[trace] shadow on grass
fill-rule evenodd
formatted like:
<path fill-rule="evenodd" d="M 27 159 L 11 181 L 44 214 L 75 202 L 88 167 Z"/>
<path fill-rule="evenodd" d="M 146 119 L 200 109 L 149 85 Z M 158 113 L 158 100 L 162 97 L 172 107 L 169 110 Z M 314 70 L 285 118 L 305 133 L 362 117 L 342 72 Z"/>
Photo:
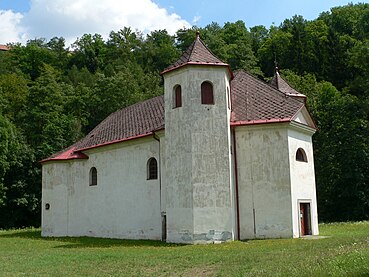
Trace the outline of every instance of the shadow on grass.
<path fill-rule="evenodd" d="M 37 240 L 61 242 L 66 243 L 62 245 L 54 246 L 54 248 L 96 248 L 119 247 L 174 247 L 185 246 L 184 244 L 180 244 L 168 243 L 160 241 L 150 240 L 137 240 L 115 239 L 106 238 L 84 237 L 41 237 L 41 230 L 14 230 L 9 232 L 5 234 L 0 234 L 0 238 L 16 238 Z"/>

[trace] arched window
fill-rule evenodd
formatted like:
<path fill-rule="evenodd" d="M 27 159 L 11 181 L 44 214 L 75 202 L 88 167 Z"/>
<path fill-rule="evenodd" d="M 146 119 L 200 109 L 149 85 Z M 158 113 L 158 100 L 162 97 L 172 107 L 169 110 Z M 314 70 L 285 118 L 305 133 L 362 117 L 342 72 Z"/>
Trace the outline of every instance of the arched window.
<path fill-rule="evenodd" d="M 307 162 L 307 157 L 305 152 L 302 148 L 298 148 L 298 150 L 296 152 L 296 161 L 305 162 Z"/>
<path fill-rule="evenodd" d="M 154 179 L 158 179 L 158 169 L 157 160 L 154 158 L 150 158 L 147 163 L 147 179 L 149 180 Z"/>
<path fill-rule="evenodd" d="M 182 100 L 181 87 L 182 86 L 179 85 L 175 86 L 174 91 L 173 108 L 182 107 Z"/>
<path fill-rule="evenodd" d="M 96 186 L 97 184 L 97 171 L 95 167 L 93 167 L 90 169 L 89 178 L 89 185 L 92 186 Z"/>
<path fill-rule="evenodd" d="M 201 84 L 201 103 L 204 104 L 214 104 L 213 85 L 209 82 L 206 81 Z"/>

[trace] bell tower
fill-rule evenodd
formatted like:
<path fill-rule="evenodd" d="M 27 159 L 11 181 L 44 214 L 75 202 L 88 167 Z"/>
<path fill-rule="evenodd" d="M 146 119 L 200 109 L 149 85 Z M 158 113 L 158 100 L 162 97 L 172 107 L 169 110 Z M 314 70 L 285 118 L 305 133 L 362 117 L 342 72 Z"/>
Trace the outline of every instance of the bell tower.
<path fill-rule="evenodd" d="M 208 49 L 197 32 L 196 39 L 177 61 L 162 72 L 164 78 L 165 126 L 165 170 L 167 234 L 167 242 L 194 243 L 200 243 L 233 240 L 235 235 L 235 210 L 233 206 L 233 183 L 231 153 L 230 114 L 230 81 L 233 76 L 228 64 L 222 62 Z"/>

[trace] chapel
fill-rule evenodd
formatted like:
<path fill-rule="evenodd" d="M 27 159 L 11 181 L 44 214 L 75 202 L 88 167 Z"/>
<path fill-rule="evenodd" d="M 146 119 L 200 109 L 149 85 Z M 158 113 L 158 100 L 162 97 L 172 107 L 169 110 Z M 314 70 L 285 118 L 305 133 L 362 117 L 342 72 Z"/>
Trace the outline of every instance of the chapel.
<path fill-rule="evenodd" d="M 60 152 L 42 161 L 42 235 L 54 237 L 65 236 L 85 236 L 130 239 L 148 239 L 179 243 L 213 243 L 233 240 L 279 238 L 293 238 L 318 234 L 318 222 L 312 137 L 316 130 L 316 126 L 306 106 L 306 96 L 293 89 L 276 71 L 271 83 L 266 83 L 242 70 L 233 72 L 229 66 L 214 55 L 197 34 L 196 39 L 177 61 L 161 72 L 164 82 L 164 94 L 119 110 L 110 115 L 98 125 L 84 138 Z"/>

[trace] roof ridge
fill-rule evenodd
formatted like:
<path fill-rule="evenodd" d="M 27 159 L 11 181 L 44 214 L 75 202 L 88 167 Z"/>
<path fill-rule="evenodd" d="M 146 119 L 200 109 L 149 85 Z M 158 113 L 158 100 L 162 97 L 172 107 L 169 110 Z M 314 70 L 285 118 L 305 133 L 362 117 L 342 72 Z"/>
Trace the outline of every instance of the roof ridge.
<path fill-rule="evenodd" d="M 183 57 L 185 53 L 189 52 L 190 53 L 188 57 L 188 61 L 191 61 L 192 59 L 193 54 L 194 56 L 194 52 L 193 50 L 197 41 L 197 37 L 192 43 L 181 56 L 180 58 L 182 58 Z"/>

